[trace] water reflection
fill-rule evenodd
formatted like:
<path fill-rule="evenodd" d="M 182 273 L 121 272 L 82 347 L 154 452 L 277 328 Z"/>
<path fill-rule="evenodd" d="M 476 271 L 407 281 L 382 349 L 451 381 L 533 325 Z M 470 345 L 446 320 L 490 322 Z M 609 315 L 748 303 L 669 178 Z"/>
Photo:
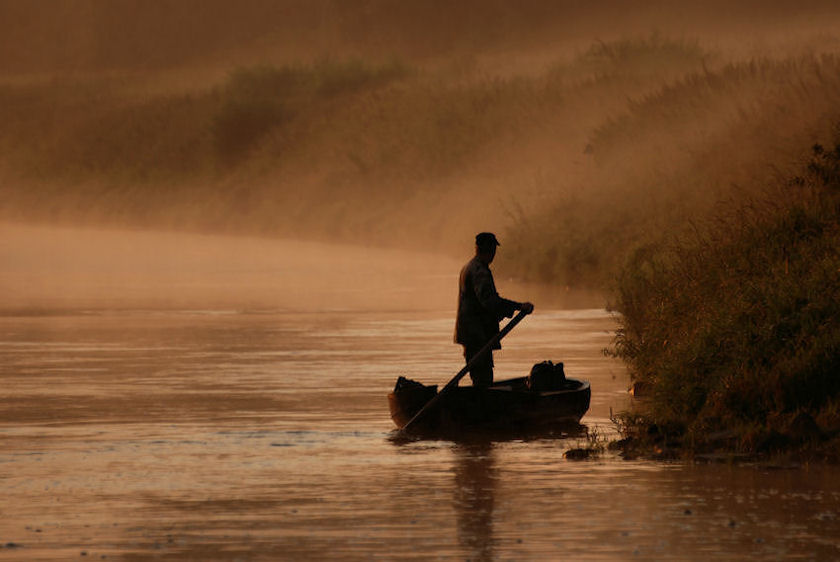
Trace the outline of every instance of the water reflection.
<path fill-rule="evenodd" d="M 483 562 L 494 560 L 494 540 L 493 525 L 496 490 L 498 483 L 498 471 L 496 467 L 496 458 L 493 444 L 489 442 L 481 443 L 457 444 L 454 449 L 455 460 L 454 471 L 455 481 L 453 502 L 456 513 L 458 542 L 465 551 L 470 553 L 469 559 Z"/>
<path fill-rule="evenodd" d="M 385 440 L 392 427 L 384 397 L 398 372 L 429 382 L 445 381 L 453 363 L 462 360 L 443 333 L 452 325 L 448 313 L 276 314 L 111 313 L 55 317 L 0 317 L 0 357 L 5 403 L 0 404 L 0 476 L 4 493 L 0 531 L 3 542 L 23 545 L 15 550 L 0 549 L 0 559 L 68 560 L 87 552 L 87 559 L 252 560 L 365 560 L 369 559 L 576 560 L 840 559 L 840 475 L 835 467 L 797 471 L 763 471 L 750 467 L 700 466 L 624 461 L 609 453 L 582 462 L 563 457 L 569 449 L 586 445 L 586 427 L 602 435 L 610 426 L 607 415 L 625 399 L 626 378 L 613 376 L 616 366 L 599 352 L 609 341 L 610 316 L 557 311 L 530 318 L 518 344 L 509 346 L 500 360 L 508 373 L 523 372 L 535 357 L 562 357 L 575 375 L 590 380 L 595 391 L 585 425 L 548 435 L 460 435 L 459 439 Z M 586 333 L 590 346 L 558 347 Z"/>

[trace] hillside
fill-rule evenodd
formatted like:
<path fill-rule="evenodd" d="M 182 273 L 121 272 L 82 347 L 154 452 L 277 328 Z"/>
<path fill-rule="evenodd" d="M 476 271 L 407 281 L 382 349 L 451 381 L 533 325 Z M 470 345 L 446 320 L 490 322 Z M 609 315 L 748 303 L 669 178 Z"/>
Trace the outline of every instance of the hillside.
<path fill-rule="evenodd" d="M 565 285 L 606 286 L 636 248 L 680 232 L 693 221 L 755 195 L 770 177 L 790 171 L 837 121 L 840 91 L 840 9 L 830 2 L 709 4 L 646 2 L 629 9 L 619 1 L 584 7 L 575 2 L 464 2 L 268 2 L 253 0 L 241 3 L 119 0 L 112 2 L 58 0 L 46 14 L 36 6 L 12 1 L 0 3 L 2 35 L 0 95 L 0 218 L 16 220 L 240 233 L 426 248 L 463 255 L 475 230 L 495 229 L 506 244 L 497 267 L 518 276 Z"/>

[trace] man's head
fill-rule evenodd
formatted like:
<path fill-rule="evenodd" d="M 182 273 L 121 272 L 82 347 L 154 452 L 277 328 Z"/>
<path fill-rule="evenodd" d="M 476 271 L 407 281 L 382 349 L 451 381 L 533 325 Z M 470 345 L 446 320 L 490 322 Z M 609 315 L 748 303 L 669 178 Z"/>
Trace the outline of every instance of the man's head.
<path fill-rule="evenodd" d="M 496 251 L 496 247 L 500 245 L 493 233 L 487 232 L 483 232 L 476 235 L 476 255 L 488 265 L 493 261 Z"/>

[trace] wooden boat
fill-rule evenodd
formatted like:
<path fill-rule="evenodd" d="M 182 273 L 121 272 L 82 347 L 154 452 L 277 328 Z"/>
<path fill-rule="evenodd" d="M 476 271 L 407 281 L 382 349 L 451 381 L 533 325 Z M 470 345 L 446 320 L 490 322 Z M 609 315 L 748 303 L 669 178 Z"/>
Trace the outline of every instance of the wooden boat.
<path fill-rule="evenodd" d="M 546 433 L 558 432 L 577 425 L 589 408 L 591 393 L 589 381 L 566 379 L 553 390 L 540 391 L 530 390 L 527 376 L 495 382 L 490 388 L 480 389 L 469 386 L 451 388 L 419 418 L 410 425 L 410 433 L 415 434 L 453 435 L 468 432 L 503 432 L 517 434 Z M 400 377 L 394 391 L 388 395 L 391 416 L 398 428 L 402 429 L 426 403 L 437 395 L 437 386 L 428 386 Z"/>

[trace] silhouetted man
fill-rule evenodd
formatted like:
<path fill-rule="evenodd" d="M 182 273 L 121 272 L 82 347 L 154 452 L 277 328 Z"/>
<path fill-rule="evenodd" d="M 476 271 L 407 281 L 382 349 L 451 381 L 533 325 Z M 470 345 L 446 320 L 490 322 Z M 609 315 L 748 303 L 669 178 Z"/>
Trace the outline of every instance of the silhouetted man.
<path fill-rule="evenodd" d="M 483 232 L 476 235 L 476 255 L 461 270 L 459 281 L 459 297 L 455 333 L 455 342 L 464 346 L 465 359 L 468 363 L 500 330 L 499 323 L 502 318 L 512 316 L 519 309 L 529 313 L 533 310 L 533 305 L 527 302 L 521 303 L 500 297 L 496 290 L 492 274 L 489 268 L 496 254 L 496 247 L 500 245 L 493 233 Z M 476 361 L 469 374 L 475 387 L 489 387 L 493 380 L 493 364 L 492 350 Z M 500 349 L 501 345 L 497 342 L 491 349 Z"/>

